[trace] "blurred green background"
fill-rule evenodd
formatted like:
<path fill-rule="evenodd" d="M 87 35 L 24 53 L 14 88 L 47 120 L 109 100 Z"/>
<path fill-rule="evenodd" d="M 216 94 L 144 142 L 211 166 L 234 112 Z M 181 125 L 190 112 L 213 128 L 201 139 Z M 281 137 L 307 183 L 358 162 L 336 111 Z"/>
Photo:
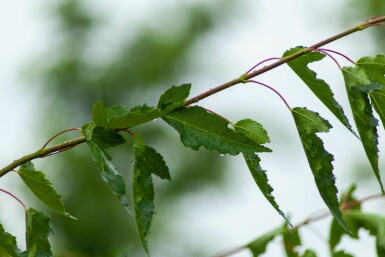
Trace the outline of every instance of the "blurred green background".
<path fill-rule="evenodd" d="M 183 4 L 172 4 L 156 12 L 142 24 L 130 23 L 125 25 L 124 31 L 109 31 L 109 20 L 115 14 L 97 12 L 83 1 L 73 0 L 61 0 L 44 5 L 44 13 L 51 25 L 52 37 L 47 52 L 35 60 L 31 66 L 28 79 L 38 86 L 37 90 L 41 100 L 39 110 L 44 110 L 37 123 L 42 138 L 47 138 L 69 126 L 80 126 L 90 119 L 93 102 L 103 100 L 107 106 L 119 104 L 133 106 L 144 103 L 154 105 L 162 92 L 174 84 L 186 82 L 195 54 L 194 50 L 200 40 L 216 30 L 225 29 L 226 23 L 239 17 L 233 13 L 242 13 L 242 1 L 221 0 Z M 78 221 L 67 219 L 40 207 L 52 216 L 51 220 L 56 236 L 50 237 L 56 257 L 147 256 L 141 249 L 133 218 L 126 212 L 103 182 L 86 146 L 80 147 L 40 162 L 40 169 L 51 171 L 47 174 L 64 198 L 67 209 Z M 142 135 L 146 143 L 156 148 L 164 157 L 170 168 L 172 179 L 171 183 L 155 180 L 155 204 L 156 212 L 149 240 L 151 256 L 209 256 L 213 253 L 196 243 L 187 240 L 180 228 L 175 231 L 173 222 L 178 214 L 179 205 L 185 198 L 208 188 L 223 190 L 228 186 L 225 169 L 227 159 L 206 151 L 195 152 L 185 148 L 180 144 L 178 135 L 158 120 L 134 129 Z M 348 0 L 341 10 L 341 22 L 350 27 L 352 21 L 385 14 L 385 0 Z M 128 144 L 111 151 L 115 165 L 126 177 L 127 185 L 131 184 L 132 149 Z M 371 30 L 380 51 L 384 49 L 385 30 L 379 28 Z M 60 137 L 56 142 L 72 137 L 74 132 Z M 364 169 L 357 169 L 357 177 Z"/>

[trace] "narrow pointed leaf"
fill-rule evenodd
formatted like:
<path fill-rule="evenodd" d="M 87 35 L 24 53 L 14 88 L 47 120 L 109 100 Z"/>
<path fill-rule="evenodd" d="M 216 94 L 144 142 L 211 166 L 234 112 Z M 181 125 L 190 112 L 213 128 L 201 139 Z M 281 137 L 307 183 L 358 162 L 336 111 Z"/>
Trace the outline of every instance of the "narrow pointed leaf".
<path fill-rule="evenodd" d="M 162 113 L 166 114 L 167 113 L 182 105 L 189 95 L 191 87 L 191 84 L 184 84 L 180 86 L 174 86 L 169 89 L 163 93 L 159 100 L 158 104 L 158 108 L 162 110 Z"/>
<path fill-rule="evenodd" d="M 42 213 L 35 210 L 36 209 L 29 208 L 26 212 L 26 243 L 27 247 L 26 252 L 28 257 L 43 257 L 52 256 L 51 247 L 48 238 L 50 234 L 53 234 L 52 228 L 50 226 L 50 219 Z"/>
<path fill-rule="evenodd" d="M 341 123 L 355 135 L 356 135 L 351 126 L 342 108 L 339 103 L 335 100 L 334 95 L 330 87 L 324 80 L 317 78 L 317 74 L 308 67 L 310 63 L 319 61 L 323 59 L 325 55 L 319 52 L 311 52 L 306 54 L 287 63 L 290 68 L 298 75 L 309 88 L 319 99 L 335 116 Z M 304 49 L 304 47 L 296 47 L 285 52 L 283 57 L 285 57 L 300 51 Z"/>
<path fill-rule="evenodd" d="M 262 254 L 266 252 L 267 245 L 272 241 L 273 241 L 275 237 L 283 233 L 284 229 L 285 228 L 280 227 L 261 236 L 256 239 L 245 246 L 253 253 L 253 257 L 258 257 L 262 255 Z"/>
<path fill-rule="evenodd" d="M 17 245 L 16 238 L 9 233 L 6 232 L 3 227 L 1 223 L 0 225 L 0 247 L 12 257 L 19 257 L 21 253 L 21 252 Z"/>
<path fill-rule="evenodd" d="M 315 134 L 321 132 L 328 132 L 331 126 L 328 121 L 319 116 L 320 115 L 305 108 L 299 108 L 297 107 L 292 109 L 292 113 L 296 124 L 299 135 L 315 180 L 316 185 L 323 200 L 328 207 L 332 214 L 339 222 L 343 228 L 349 231 L 343 220 L 338 201 L 337 196 L 338 191 L 335 185 L 335 178 L 333 174 L 333 170 L 332 161 L 334 160 L 333 156 L 324 149 L 323 141 Z"/>
<path fill-rule="evenodd" d="M 371 100 L 371 102 L 379 116 L 381 120 L 384 127 L 385 127 L 385 55 L 378 55 L 375 57 L 364 57 L 357 61 L 356 65 L 364 70 L 367 75 L 369 76 L 370 80 L 378 83 L 384 87 L 382 89 L 370 91 L 369 93 Z"/>
<path fill-rule="evenodd" d="M 335 224 L 332 224 L 332 228 L 330 232 L 330 249 L 333 251 L 340 242 L 342 238 L 342 236 L 347 235 L 358 240 L 359 236 L 358 230 L 362 228 L 368 231 L 370 235 L 374 236 L 376 239 L 376 244 L 377 256 L 380 257 L 385 256 L 385 217 L 375 214 L 364 213 L 356 210 L 353 210 L 348 212 L 344 215 L 344 219 L 351 229 L 352 231 L 352 235 L 348 235 L 345 231 L 339 230 L 336 228 Z"/>
<path fill-rule="evenodd" d="M 281 210 L 274 197 L 272 194 L 273 190 L 274 190 L 270 184 L 265 170 L 260 166 L 260 161 L 261 161 L 258 155 L 254 154 L 244 154 L 244 158 L 251 173 L 257 185 L 262 193 L 269 202 L 278 213 L 292 226 L 289 221 Z"/>
<path fill-rule="evenodd" d="M 283 239 L 283 243 L 286 255 L 286 257 L 298 257 L 300 256 L 298 251 L 297 251 L 296 247 L 301 245 L 301 239 L 299 234 L 298 229 L 294 230 L 290 230 L 287 226 L 287 224 L 284 225 L 284 226 Z"/>
<path fill-rule="evenodd" d="M 271 150 L 259 144 L 245 136 L 244 133 L 236 132 L 228 127 L 229 122 L 223 118 L 207 111 L 201 107 L 197 106 L 189 108 L 182 108 L 174 111 L 164 116 L 163 118 L 167 123 L 178 131 L 180 135 L 182 143 L 187 147 L 197 150 L 202 146 L 209 150 L 214 150 L 222 154 L 227 154 L 236 155 L 240 153 L 270 152 Z"/>
<path fill-rule="evenodd" d="M 154 190 L 153 181 L 151 175 L 153 174 L 164 179 L 170 180 L 170 175 L 167 167 L 161 155 L 152 148 L 143 144 L 143 140 L 137 135 L 135 138 L 134 150 L 135 154 L 133 180 L 133 193 L 135 209 L 135 215 L 137 227 L 144 250 L 148 253 L 147 236 L 149 233 L 154 213 Z"/>
<path fill-rule="evenodd" d="M 87 140 L 87 143 L 90 148 L 91 152 L 96 163 L 101 173 L 103 179 L 109 186 L 114 194 L 120 201 L 123 207 L 130 213 L 131 213 L 127 198 L 125 197 L 126 191 L 126 186 L 123 177 L 116 169 L 112 163 L 110 155 L 106 151 L 103 146 L 109 146 L 113 143 L 108 143 L 104 141 L 102 145 L 101 140 L 94 140 L 93 132 L 96 127 L 92 122 L 83 126 L 82 130 Z M 115 139 L 112 141 L 116 142 Z"/>
<path fill-rule="evenodd" d="M 70 215 L 65 209 L 63 200 L 62 196 L 58 194 L 49 180 L 47 180 L 45 175 L 43 172 L 35 170 L 34 166 L 31 161 L 27 163 L 22 165 L 21 165 L 19 170 L 17 172 L 27 187 L 33 192 L 36 197 L 40 200 L 47 206 L 56 212 L 62 215 L 75 219 L 75 218 Z"/>
<path fill-rule="evenodd" d="M 347 67 L 343 68 L 343 74 L 347 92 L 354 119 L 365 151 L 377 179 L 381 187 L 382 193 L 384 190 L 381 180 L 378 163 L 378 140 L 377 127 L 378 123 L 372 112 L 372 109 L 367 92 L 363 92 L 362 89 L 365 86 L 370 86 L 372 82 L 361 67 Z M 356 90 L 356 87 L 360 87 L 360 90 Z"/>
<path fill-rule="evenodd" d="M 282 211 L 280 210 L 279 206 L 276 202 L 274 196 L 272 195 L 273 189 L 269 182 L 266 172 L 260 165 L 260 160 L 259 156 L 254 153 L 250 154 L 244 154 L 244 158 L 253 177 L 257 185 L 262 193 L 269 202 L 278 213 L 285 219 L 289 222 Z M 247 137 L 257 143 L 262 144 L 270 142 L 270 140 L 266 131 L 263 126 L 255 121 L 248 119 L 237 122 L 234 126 L 235 131 L 242 133 Z"/>

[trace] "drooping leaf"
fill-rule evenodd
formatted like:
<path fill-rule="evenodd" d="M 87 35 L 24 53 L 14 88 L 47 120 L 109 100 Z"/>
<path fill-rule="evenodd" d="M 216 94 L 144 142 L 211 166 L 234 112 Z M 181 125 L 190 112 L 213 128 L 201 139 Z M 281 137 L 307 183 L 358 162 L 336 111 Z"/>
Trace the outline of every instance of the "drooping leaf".
<path fill-rule="evenodd" d="M 257 122 L 250 119 L 246 119 L 239 121 L 234 125 L 234 129 L 238 132 L 240 132 L 244 134 L 249 138 L 256 142 L 256 143 L 261 144 L 270 143 L 270 140 L 266 131 L 263 127 L 262 125 Z"/>
<path fill-rule="evenodd" d="M 253 241 L 246 245 L 246 247 L 250 249 L 250 250 L 253 254 L 253 257 L 258 257 L 262 254 L 265 253 L 267 246 L 275 237 L 283 233 L 284 229 L 285 228 L 280 227 L 265 234 L 259 237 Z"/>
<path fill-rule="evenodd" d="M 158 108 L 153 107 L 146 104 L 136 106 L 131 109 L 125 106 L 119 106 L 105 107 L 103 102 L 100 101 L 96 102 L 93 108 L 93 121 L 97 125 L 109 128 L 129 128 L 148 122 L 168 113 L 182 105 L 188 96 L 190 91 L 191 85 L 189 84 L 184 84 L 180 86 L 174 86 L 163 93 L 159 100 Z"/>
<path fill-rule="evenodd" d="M 292 113 L 296 124 L 299 135 L 315 180 L 316 185 L 323 200 L 333 215 L 339 222 L 344 229 L 349 230 L 343 220 L 338 201 L 337 196 L 338 191 L 335 185 L 335 178 L 333 174 L 333 169 L 332 162 L 334 159 L 332 155 L 324 149 L 323 141 L 315 134 L 321 132 L 328 132 L 331 127 L 332 127 L 327 120 L 324 119 L 317 113 L 304 108 L 297 107 L 292 109 Z"/>
<path fill-rule="evenodd" d="M 352 210 L 344 214 L 344 219 L 351 229 L 352 233 L 351 236 L 342 230 L 337 228 L 334 219 L 330 231 L 330 242 L 329 242 L 332 253 L 341 240 L 343 235 L 347 235 L 358 240 L 359 236 L 358 231 L 362 228 L 368 231 L 370 235 L 375 236 L 376 240 L 376 246 L 377 256 L 380 257 L 385 256 L 385 217 L 375 214 L 364 213 L 356 210 Z"/>
<path fill-rule="evenodd" d="M 340 104 L 335 100 L 334 95 L 330 87 L 324 80 L 317 78 L 317 74 L 308 67 L 309 64 L 315 62 L 322 60 L 326 56 L 319 52 L 310 52 L 291 61 L 287 63 L 290 68 L 296 73 L 309 88 L 319 99 L 335 116 L 341 123 L 355 135 L 356 135 L 351 126 Z M 284 53 L 283 57 L 285 57 L 300 51 L 304 49 L 304 47 L 297 47 L 289 50 Z"/>
<path fill-rule="evenodd" d="M 50 226 L 50 219 L 42 213 L 35 210 L 36 209 L 29 208 L 26 212 L 26 253 L 28 257 L 45 257 L 52 256 L 51 246 L 48 239 L 49 235 L 53 233 L 52 229 Z"/>
<path fill-rule="evenodd" d="M 254 153 L 250 154 L 244 154 L 244 158 L 253 177 L 257 185 L 265 197 L 281 216 L 289 222 L 282 211 L 280 210 L 279 206 L 276 202 L 274 196 L 272 195 L 273 189 L 269 182 L 266 172 L 260 165 L 260 160 L 259 156 Z M 235 131 L 242 133 L 247 137 L 257 143 L 262 144 L 270 142 L 270 140 L 266 131 L 263 126 L 255 121 L 248 119 L 237 122 L 234 126 Z"/>
<path fill-rule="evenodd" d="M 147 236 L 149 232 L 154 213 L 154 190 L 153 181 L 151 175 L 153 174 L 163 179 L 171 180 L 168 168 L 161 155 L 152 148 L 148 146 L 144 145 L 143 141 L 140 136 L 136 135 L 134 146 L 135 154 L 133 180 L 133 193 L 135 209 L 135 214 L 136 222 L 142 245 L 146 252 L 148 253 Z"/>
<path fill-rule="evenodd" d="M 201 107 L 197 106 L 189 108 L 182 108 L 174 111 L 162 117 L 167 123 L 178 131 L 182 141 L 185 146 L 197 150 L 202 146 L 209 150 L 215 150 L 222 154 L 227 154 L 236 155 L 240 153 L 270 152 L 271 150 L 259 144 L 245 136 L 244 133 L 236 132 L 228 127 L 229 122 L 223 118 L 207 111 Z"/>
<path fill-rule="evenodd" d="M 356 87 L 363 87 L 372 83 L 362 68 L 355 66 L 357 67 L 343 67 L 343 74 L 347 92 L 354 119 L 366 154 L 369 160 L 375 175 L 381 187 L 382 193 L 384 190 L 381 180 L 378 163 L 378 140 L 377 127 L 378 123 L 376 119 L 373 115 L 367 92 L 362 92 L 362 90 L 355 90 Z"/>
<path fill-rule="evenodd" d="M 166 114 L 167 113 L 182 105 L 189 95 L 191 87 L 191 84 L 184 84 L 180 86 L 174 86 L 169 89 L 163 93 L 159 100 L 158 104 L 158 108 L 162 110 L 162 113 Z"/>
<path fill-rule="evenodd" d="M 103 146 L 108 146 L 115 145 L 117 141 L 116 142 L 115 136 L 112 136 L 113 140 L 109 141 L 94 140 L 93 132 L 95 128 L 99 128 L 91 122 L 83 125 L 82 131 L 86 138 L 88 146 L 89 146 L 94 159 L 101 173 L 103 180 L 108 184 L 112 191 L 126 210 L 131 213 L 127 198 L 125 197 L 126 191 L 126 186 L 122 175 L 118 172 L 114 166 L 111 161 L 111 157 L 106 151 Z"/>
<path fill-rule="evenodd" d="M 272 196 L 273 189 L 269 182 L 266 172 L 260 165 L 260 161 L 261 161 L 258 155 L 254 154 L 244 154 L 244 158 L 251 173 L 257 185 L 262 193 L 269 202 L 278 213 L 292 226 L 289 221 L 279 207 L 273 195 Z"/>
<path fill-rule="evenodd" d="M 286 222 L 284 226 L 283 239 L 283 243 L 285 251 L 287 257 L 298 257 L 300 256 L 298 250 L 297 252 L 296 247 L 301 245 L 301 239 L 299 234 L 298 229 L 292 230 L 288 229 Z"/>
<path fill-rule="evenodd" d="M 16 238 L 10 234 L 5 231 L 1 223 L 0 225 L 0 248 L 1 248 L 11 256 L 14 257 L 19 257 L 21 253 L 21 252 L 17 245 Z"/>
<path fill-rule="evenodd" d="M 382 89 L 370 91 L 369 93 L 371 100 L 371 102 L 379 116 L 381 120 L 384 127 L 385 127 L 385 55 L 378 55 L 375 57 L 364 57 L 357 61 L 356 65 L 362 68 L 368 76 L 370 80 L 378 83 L 384 87 Z"/>
<path fill-rule="evenodd" d="M 75 219 L 75 218 L 70 215 L 65 209 L 63 200 L 62 196 L 57 193 L 52 184 L 49 180 L 47 180 L 45 175 L 43 172 L 35 170 L 34 166 L 32 162 L 28 162 L 28 163 L 21 165 L 19 170 L 17 172 L 27 187 L 33 192 L 36 197 L 40 200 L 47 206 L 56 212 L 62 215 Z"/>

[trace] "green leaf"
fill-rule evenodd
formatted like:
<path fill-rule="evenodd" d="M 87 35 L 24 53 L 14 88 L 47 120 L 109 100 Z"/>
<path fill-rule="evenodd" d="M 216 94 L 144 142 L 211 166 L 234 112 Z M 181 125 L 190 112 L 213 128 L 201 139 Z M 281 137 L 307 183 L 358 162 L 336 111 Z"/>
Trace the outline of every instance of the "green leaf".
<path fill-rule="evenodd" d="M 274 196 L 272 195 L 273 189 L 269 183 L 269 181 L 266 172 L 260 165 L 260 161 L 261 161 L 258 155 L 254 154 L 244 154 L 244 158 L 251 173 L 257 185 L 262 193 L 269 202 L 278 213 L 292 226 L 289 221 L 286 217 L 284 213 L 280 210 L 279 206 L 276 202 Z"/>
<path fill-rule="evenodd" d="M 128 128 L 132 127 L 148 122 L 157 118 L 161 116 L 162 114 L 160 109 L 144 105 L 137 106 L 129 110 L 128 107 L 122 106 L 115 106 L 106 108 L 103 102 L 99 101 L 94 104 L 93 110 L 93 115 L 92 115 L 94 123 L 97 125 L 109 128 Z"/>
<path fill-rule="evenodd" d="M 158 108 L 161 109 L 164 114 L 168 113 L 173 110 L 182 105 L 189 95 L 191 87 L 191 84 L 184 84 L 180 86 L 174 86 L 169 89 L 163 93 L 159 100 L 158 104 Z"/>
<path fill-rule="evenodd" d="M 245 120 L 238 121 L 234 126 L 235 131 L 240 132 L 244 134 L 249 138 L 256 142 L 256 143 L 261 144 L 270 143 L 270 140 L 266 131 L 263 127 L 262 125 L 257 122 L 250 119 L 243 119 Z"/>
<path fill-rule="evenodd" d="M 158 108 L 153 107 L 145 104 L 136 106 L 129 110 L 129 108 L 125 106 L 114 106 L 106 108 L 103 102 L 100 101 L 96 102 L 93 108 L 93 120 L 96 125 L 109 128 L 129 128 L 151 121 L 164 115 L 181 106 L 189 95 L 191 84 L 184 84 L 180 86 L 174 86 L 165 91 L 159 99 Z"/>
<path fill-rule="evenodd" d="M 52 229 L 50 226 L 50 219 L 42 213 L 35 210 L 36 209 L 29 208 L 26 212 L 26 243 L 27 247 L 26 251 L 28 257 L 45 257 L 52 256 L 51 246 L 48 239 L 49 235 L 53 233 Z"/>
<path fill-rule="evenodd" d="M 316 183 L 318 190 L 322 198 L 334 217 L 338 220 L 342 227 L 348 231 L 349 231 L 343 220 L 338 201 L 337 196 L 338 191 L 335 185 L 335 178 L 332 171 L 333 171 L 332 161 L 334 160 L 333 156 L 325 150 L 321 139 L 315 135 L 319 132 L 328 132 L 331 127 L 332 127 L 327 120 L 323 119 L 318 113 L 311 111 L 305 108 L 299 108 L 297 107 L 292 109 L 292 113 L 295 121 L 300 138 Z"/>
<path fill-rule="evenodd" d="M 354 256 L 343 251 L 337 251 L 339 252 L 334 252 L 332 256 L 333 257 L 354 257 Z"/>
<path fill-rule="evenodd" d="M 370 80 L 376 82 L 385 87 L 385 55 L 378 55 L 375 57 L 364 57 L 357 61 L 356 65 L 364 70 L 367 75 L 369 76 Z M 382 89 L 371 91 L 369 93 L 372 103 L 382 122 L 383 126 L 385 126 L 385 88 Z"/>
<path fill-rule="evenodd" d="M 32 162 L 28 162 L 28 163 L 21 165 L 19 170 L 17 172 L 23 181 L 29 189 L 33 192 L 36 197 L 40 200 L 47 206 L 53 210 L 60 214 L 71 218 L 76 219 L 68 213 L 65 209 L 63 199 L 56 191 L 49 180 L 47 180 L 44 173 L 40 171 L 35 170 L 34 166 Z"/>
<path fill-rule="evenodd" d="M 271 150 L 255 142 L 247 137 L 242 133 L 236 132 L 228 127 L 229 122 L 223 118 L 207 111 L 203 108 L 198 106 L 187 108 L 182 108 L 174 111 L 164 116 L 163 118 L 167 123 L 178 131 L 180 135 L 182 143 L 187 147 L 197 150 L 202 146 L 209 150 L 215 150 L 222 154 L 227 154 L 236 155 L 240 153 L 271 152 Z"/>
<path fill-rule="evenodd" d="M 117 146 L 126 142 L 124 138 L 118 133 L 115 130 L 102 127 L 98 126 L 93 126 L 92 129 L 92 140 L 102 147 L 105 148 Z"/>
<path fill-rule="evenodd" d="M 317 78 L 317 74 L 307 67 L 310 63 L 319 61 L 323 59 L 325 55 L 319 52 L 310 52 L 291 61 L 287 63 L 292 70 L 298 75 L 309 88 L 319 99 L 335 116 L 341 123 L 355 135 L 356 135 L 351 126 L 342 108 L 336 100 L 335 101 L 334 95 L 330 87 L 324 80 Z M 289 50 L 284 53 L 283 57 L 291 55 L 304 49 L 304 47 L 297 47 Z"/>
<path fill-rule="evenodd" d="M 296 247 L 301 245 L 301 241 L 298 229 L 292 230 L 290 230 L 287 226 L 287 224 L 284 225 L 284 226 L 283 239 L 283 243 L 286 254 L 287 257 L 298 257 L 300 256 L 298 250 L 297 252 Z"/>
<path fill-rule="evenodd" d="M 314 251 L 307 249 L 301 257 L 317 257 L 316 253 Z"/>
<path fill-rule="evenodd" d="M 122 176 L 116 169 L 112 163 L 110 155 L 106 152 L 103 146 L 111 146 L 112 143 L 104 140 L 102 144 L 100 140 L 94 140 L 93 132 L 95 128 L 99 128 L 91 122 L 83 126 L 82 131 L 86 138 L 89 147 L 96 163 L 101 173 L 103 180 L 108 184 L 112 191 L 126 210 L 131 213 L 127 198 L 125 197 L 126 191 L 126 186 L 124 180 Z M 115 139 L 112 141 L 116 142 Z"/>
<path fill-rule="evenodd" d="M 358 240 L 359 236 L 358 231 L 362 228 L 368 231 L 372 235 L 376 237 L 376 244 L 377 256 L 380 257 L 385 256 L 385 217 L 375 214 L 370 214 L 355 210 L 352 210 L 344 214 L 344 218 L 346 222 L 352 230 L 352 234 L 350 235 L 346 234 L 346 232 L 335 227 L 335 221 L 333 221 L 330 233 L 330 248 L 332 252 L 341 240 L 343 235 L 347 235 Z"/>
<path fill-rule="evenodd" d="M 19 257 L 21 253 L 21 252 L 17 245 L 16 238 L 10 234 L 5 231 L 1 223 L 0 226 L 0 247 L 11 256 L 14 257 Z"/>
<path fill-rule="evenodd" d="M 142 245 L 146 252 L 149 252 L 146 238 L 149 232 L 154 213 L 154 190 L 153 181 L 151 175 L 153 174 L 163 179 L 171 180 L 168 168 L 161 155 L 152 148 L 148 146 L 144 145 L 143 141 L 140 136 L 136 135 L 134 146 L 135 154 L 133 180 L 133 193 L 135 209 L 135 214 L 136 222 Z"/>
<path fill-rule="evenodd" d="M 253 254 L 254 257 L 257 257 L 266 252 L 267 245 L 277 236 L 283 233 L 284 229 L 285 228 L 280 227 L 263 235 L 259 237 L 253 241 L 246 245 L 246 247 L 250 249 L 250 250 Z"/>
<path fill-rule="evenodd" d="M 369 160 L 375 175 L 381 187 L 382 192 L 384 193 L 384 189 L 381 180 L 378 164 L 378 140 L 377 127 L 378 123 L 376 119 L 373 115 L 372 110 L 367 93 L 360 90 L 355 90 L 356 87 L 370 86 L 371 82 L 363 69 L 357 66 L 355 67 L 343 67 L 343 74 L 347 92 L 354 119 L 366 154 Z"/>
<path fill-rule="evenodd" d="M 257 185 L 265 197 L 281 216 L 289 222 L 282 211 L 280 210 L 279 206 L 276 202 L 274 196 L 272 195 L 273 189 L 269 183 L 266 172 L 260 165 L 260 160 L 259 156 L 254 153 L 250 154 L 244 154 L 244 158 L 253 177 Z M 237 122 L 234 126 L 235 131 L 242 133 L 247 137 L 257 143 L 262 144 L 270 142 L 270 140 L 266 131 L 263 126 L 255 121 L 248 119 Z"/>

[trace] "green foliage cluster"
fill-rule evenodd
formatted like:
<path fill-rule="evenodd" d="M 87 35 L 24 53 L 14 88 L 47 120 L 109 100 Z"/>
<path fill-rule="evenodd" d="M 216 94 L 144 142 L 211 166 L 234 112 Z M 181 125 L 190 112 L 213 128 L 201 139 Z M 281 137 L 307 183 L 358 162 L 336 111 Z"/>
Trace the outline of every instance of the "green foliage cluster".
<path fill-rule="evenodd" d="M 307 249 L 301 252 L 297 249 L 302 245 L 299 230 L 305 223 L 294 227 L 279 206 L 272 194 L 274 188 L 269 182 L 266 170 L 261 167 L 259 153 L 272 153 L 271 149 L 266 146 L 270 141 L 268 134 L 262 124 L 250 119 L 244 119 L 234 123 L 216 113 L 201 106 L 186 104 L 191 88 L 191 84 L 182 84 L 168 89 L 160 96 L 156 107 L 143 104 L 132 107 L 121 105 L 107 107 L 103 101 L 99 101 L 94 104 L 91 121 L 83 125 L 80 130 L 85 139 L 60 145 L 50 152 L 44 147 L 35 153 L 14 162 L 18 175 L 35 196 L 50 209 L 63 216 L 76 219 L 65 210 L 62 197 L 56 191 L 43 172 L 36 170 L 31 160 L 69 149 L 85 141 L 100 172 L 100 176 L 124 208 L 135 217 L 135 222 L 144 251 L 149 255 L 150 251 L 147 241 L 155 211 L 155 189 L 152 175 L 170 181 L 172 177 L 162 155 L 144 142 L 145 136 L 135 131 L 136 127 L 157 119 L 161 119 L 178 133 L 183 146 L 196 151 L 203 148 L 224 155 L 235 155 L 242 154 L 258 187 L 269 203 L 285 220 L 284 225 L 269 232 L 245 245 L 255 257 L 265 253 L 268 244 L 280 236 L 283 240 L 283 246 L 288 257 L 312 257 L 317 255 L 314 251 Z M 345 81 L 346 91 L 358 134 L 354 131 L 342 107 L 335 98 L 330 86 L 308 67 L 309 63 L 317 62 L 329 55 L 328 51 L 303 47 L 296 47 L 284 53 L 282 59 L 292 58 L 285 63 L 304 81 L 304 83 L 345 127 L 360 140 L 382 191 L 384 193 L 379 167 L 378 130 L 379 123 L 373 114 L 376 113 L 385 127 L 385 56 L 364 57 L 355 62 L 353 67 L 343 67 L 341 71 Z M 354 188 L 348 191 L 339 202 L 332 162 L 335 157 L 325 149 L 322 139 L 316 134 L 326 133 L 332 128 L 331 124 L 318 113 L 303 107 L 292 108 L 288 106 L 320 195 L 333 216 L 330 235 L 330 252 L 333 257 L 345 257 L 353 255 L 336 248 L 344 234 L 353 238 L 358 238 L 358 230 L 362 228 L 368 230 L 370 234 L 376 237 L 376 247 L 378 256 L 385 256 L 385 217 L 363 212 L 360 208 L 360 203 L 352 196 Z M 26 215 L 26 251 L 22 252 L 17 245 L 15 238 L 0 225 L 0 248 L 12 257 L 35 256 L 52 256 L 51 248 L 48 237 L 52 232 L 49 217 L 38 211 L 24 206 Z M 133 208 L 127 197 L 127 186 L 123 175 L 112 161 L 111 149 L 123 145 L 129 145 L 133 154 L 132 192 Z M 251 82 L 242 75 L 234 84 Z M 13 169 L 3 168 L 0 174 L 4 175 Z M 129 139 L 124 138 L 123 133 L 128 133 Z M 202 99 L 196 96 L 194 103 Z"/>

